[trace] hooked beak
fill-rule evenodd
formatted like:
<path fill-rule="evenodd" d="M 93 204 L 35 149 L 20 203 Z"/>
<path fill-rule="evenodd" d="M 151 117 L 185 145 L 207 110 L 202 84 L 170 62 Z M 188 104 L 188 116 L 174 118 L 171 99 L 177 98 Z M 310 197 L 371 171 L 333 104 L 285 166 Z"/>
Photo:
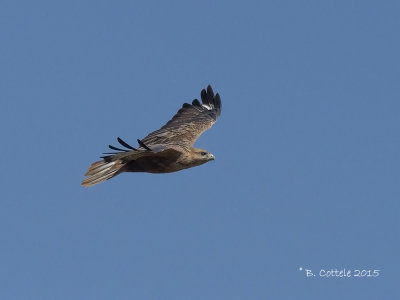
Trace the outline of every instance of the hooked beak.
<path fill-rule="evenodd" d="M 215 160 L 215 156 L 214 155 L 210 153 L 209 156 L 210 160 Z"/>

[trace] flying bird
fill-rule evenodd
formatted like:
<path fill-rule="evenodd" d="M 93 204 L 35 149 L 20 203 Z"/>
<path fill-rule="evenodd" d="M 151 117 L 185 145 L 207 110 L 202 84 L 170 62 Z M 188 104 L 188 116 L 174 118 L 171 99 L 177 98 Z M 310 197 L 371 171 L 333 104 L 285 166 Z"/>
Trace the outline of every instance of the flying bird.
<path fill-rule="evenodd" d="M 109 145 L 109 148 L 115 151 L 111 153 L 103 153 L 102 160 L 92 163 L 85 175 L 87 177 L 81 182 L 82 186 L 87 187 L 100 183 L 124 172 L 170 173 L 201 165 L 216 158 L 209 151 L 192 147 L 202 133 L 212 127 L 221 113 L 221 102 L 219 94 L 214 95 L 211 85 L 201 91 L 201 102 L 197 99 L 193 99 L 192 104 L 184 103 L 181 109 L 161 128 L 149 134 L 142 140 L 138 139 L 138 147 L 134 148 L 119 137 L 116 139 L 125 149 L 120 148 Z"/>

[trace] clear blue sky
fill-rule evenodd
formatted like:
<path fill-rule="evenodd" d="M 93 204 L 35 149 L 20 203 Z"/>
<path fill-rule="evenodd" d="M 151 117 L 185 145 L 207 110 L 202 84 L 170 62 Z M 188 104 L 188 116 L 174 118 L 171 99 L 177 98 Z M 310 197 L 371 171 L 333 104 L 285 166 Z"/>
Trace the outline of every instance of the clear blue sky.
<path fill-rule="evenodd" d="M 20 1 L 2 0 L 0 4 L 1 191 L 0 212 L 0 299 L 351 299 L 400 299 L 399 282 L 400 114 L 399 1 Z M 216 156 L 216 160 L 199 167 L 168 175 L 124 174 L 87 190 L 80 183 L 87 168 L 119 136 L 132 143 L 164 124 L 183 104 L 199 96 L 200 90 L 209 84 L 222 96 L 223 110 L 219 121 L 197 141 L 196 146 L 207 149 Z M 321 269 L 382 270 L 377 278 L 308 278 L 299 267 L 317 272 Z"/>

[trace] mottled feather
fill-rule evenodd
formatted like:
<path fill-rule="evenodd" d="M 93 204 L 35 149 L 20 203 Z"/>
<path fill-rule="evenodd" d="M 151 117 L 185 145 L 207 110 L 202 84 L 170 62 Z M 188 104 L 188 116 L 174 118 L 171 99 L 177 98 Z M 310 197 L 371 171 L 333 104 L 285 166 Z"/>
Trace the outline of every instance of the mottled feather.
<path fill-rule="evenodd" d="M 149 146 L 157 144 L 170 145 L 179 145 L 186 148 L 189 148 L 193 146 L 195 142 L 202 133 L 212 127 L 221 113 L 222 106 L 219 94 L 214 95 L 214 92 L 209 84 L 206 91 L 204 88 L 201 92 L 202 104 L 197 99 L 193 100 L 192 104 L 185 103 L 179 111 L 175 114 L 171 120 L 167 122 L 164 126 L 146 136 L 142 141 L 144 143 Z"/>

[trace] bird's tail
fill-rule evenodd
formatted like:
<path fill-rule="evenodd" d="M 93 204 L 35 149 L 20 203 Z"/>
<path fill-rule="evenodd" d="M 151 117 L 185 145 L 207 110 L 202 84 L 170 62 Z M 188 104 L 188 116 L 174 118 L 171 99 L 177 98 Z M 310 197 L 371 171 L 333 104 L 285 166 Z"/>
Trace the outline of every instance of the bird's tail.
<path fill-rule="evenodd" d="M 100 183 L 113 177 L 117 175 L 122 172 L 121 168 L 126 164 L 122 161 L 118 159 L 113 161 L 108 161 L 104 160 L 98 161 L 92 164 L 85 175 L 87 178 L 82 181 L 81 186 L 88 187 Z"/>

